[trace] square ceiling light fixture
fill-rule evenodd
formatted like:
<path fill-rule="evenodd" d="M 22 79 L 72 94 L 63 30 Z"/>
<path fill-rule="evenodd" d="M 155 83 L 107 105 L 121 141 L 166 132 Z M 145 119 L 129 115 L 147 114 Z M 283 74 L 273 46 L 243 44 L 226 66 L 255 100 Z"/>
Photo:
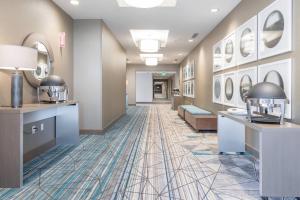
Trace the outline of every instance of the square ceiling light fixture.
<path fill-rule="evenodd" d="M 157 66 L 159 61 L 161 61 L 163 58 L 163 54 L 140 54 L 141 59 L 146 62 L 144 63 L 148 66 Z"/>
<path fill-rule="evenodd" d="M 151 53 L 158 52 L 161 47 L 166 47 L 169 33 L 169 30 L 130 30 L 131 35 L 135 44 L 142 52 L 146 52 Z"/>
<path fill-rule="evenodd" d="M 159 40 L 149 39 L 143 39 L 139 41 L 139 47 L 141 52 L 152 53 L 158 52 L 160 48 L 160 42 Z"/>
<path fill-rule="evenodd" d="M 158 64 L 158 58 L 146 58 L 145 61 L 146 66 L 157 66 Z"/>
<path fill-rule="evenodd" d="M 145 8 L 163 7 L 176 7 L 177 1 L 178 0 L 117 0 L 119 7 L 128 7 Z"/>

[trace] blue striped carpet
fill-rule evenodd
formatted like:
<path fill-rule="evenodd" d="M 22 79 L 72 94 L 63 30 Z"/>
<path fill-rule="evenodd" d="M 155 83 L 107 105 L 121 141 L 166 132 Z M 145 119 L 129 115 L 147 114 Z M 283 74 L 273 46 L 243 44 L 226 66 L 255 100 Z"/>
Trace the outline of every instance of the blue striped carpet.
<path fill-rule="evenodd" d="M 0 199 L 28 199 L 32 200 L 51 199 L 73 200 L 82 199 L 115 199 L 136 200 L 143 199 L 163 200 L 167 199 L 184 200 L 245 199 L 259 199 L 258 184 L 257 161 L 249 155 L 217 155 L 217 138 L 215 134 L 200 134 L 196 133 L 170 109 L 170 105 L 154 105 L 150 106 L 129 107 L 127 115 L 122 118 L 101 136 L 81 136 L 81 144 L 77 146 L 59 146 L 24 165 L 24 187 L 20 189 L 0 189 Z"/>

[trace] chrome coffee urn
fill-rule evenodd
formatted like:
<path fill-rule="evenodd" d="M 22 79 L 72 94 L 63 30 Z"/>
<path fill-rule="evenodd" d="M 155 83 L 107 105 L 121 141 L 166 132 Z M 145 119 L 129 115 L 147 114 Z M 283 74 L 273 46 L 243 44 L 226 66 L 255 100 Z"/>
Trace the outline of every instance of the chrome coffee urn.
<path fill-rule="evenodd" d="M 272 83 L 264 82 L 256 85 L 252 88 L 245 94 L 244 98 L 247 104 L 247 108 L 248 118 L 250 122 L 259 123 L 282 124 L 284 124 L 284 119 L 286 108 L 286 106 L 289 102 L 285 93 L 283 89 L 277 85 Z"/>
<path fill-rule="evenodd" d="M 41 81 L 40 85 L 37 90 L 38 94 L 38 99 L 39 103 L 55 103 L 66 102 L 68 99 L 68 88 L 64 80 L 60 77 L 55 75 L 51 75 L 51 76 L 45 78 Z"/>

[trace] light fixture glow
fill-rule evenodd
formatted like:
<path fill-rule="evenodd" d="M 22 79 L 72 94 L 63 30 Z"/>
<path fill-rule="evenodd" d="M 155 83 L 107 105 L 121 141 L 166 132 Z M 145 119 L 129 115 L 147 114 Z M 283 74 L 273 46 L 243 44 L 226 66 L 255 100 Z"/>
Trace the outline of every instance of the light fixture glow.
<path fill-rule="evenodd" d="M 71 4 L 76 6 L 79 5 L 79 0 L 70 0 L 70 2 Z"/>
<path fill-rule="evenodd" d="M 158 64 L 158 58 L 152 57 L 147 58 L 145 60 L 145 64 L 148 66 L 157 66 Z"/>
<path fill-rule="evenodd" d="M 148 39 L 144 39 L 139 42 L 139 47 L 142 52 L 152 53 L 157 52 L 159 51 L 160 47 L 160 41 L 158 40 Z"/>
<path fill-rule="evenodd" d="M 211 9 L 211 11 L 212 13 L 216 13 L 220 11 L 219 10 L 218 8 L 215 8 Z"/>
<path fill-rule="evenodd" d="M 130 32 L 132 36 L 134 42 L 137 47 L 140 48 L 140 41 L 143 40 L 155 40 L 159 41 L 159 48 L 163 48 L 166 47 L 168 39 L 169 31 L 170 30 L 130 30 Z"/>
<path fill-rule="evenodd" d="M 189 39 L 189 40 L 187 41 L 191 43 L 195 41 L 193 39 Z"/>
<path fill-rule="evenodd" d="M 165 0 L 125 0 L 126 3 L 130 6 L 140 8 L 151 8 L 160 6 L 164 1 Z"/>

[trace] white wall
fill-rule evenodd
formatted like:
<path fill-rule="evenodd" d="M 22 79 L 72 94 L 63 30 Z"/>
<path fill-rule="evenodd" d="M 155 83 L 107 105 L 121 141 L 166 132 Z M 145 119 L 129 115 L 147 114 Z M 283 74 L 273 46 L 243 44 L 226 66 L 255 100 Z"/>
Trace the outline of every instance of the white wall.
<path fill-rule="evenodd" d="M 136 102 L 139 103 L 149 103 L 153 101 L 153 77 L 151 72 L 136 72 Z"/>
<path fill-rule="evenodd" d="M 102 130 L 102 82 L 101 49 L 101 20 L 75 20 L 74 23 L 74 99 L 79 101 L 80 105 L 80 130 Z"/>
<path fill-rule="evenodd" d="M 129 105 L 133 105 L 136 104 L 136 73 L 137 71 L 142 72 L 140 71 L 159 72 L 177 72 L 175 76 L 175 81 L 173 84 L 174 88 L 179 88 L 179 81 L 180 83 L 179 76 L 179 66 L 177 65 L 159 65 L 154 67 L 144 66 L 146 65 L 130 64 L 132 65 L 127 65 L 126 74 L 127 84 L 128 82 L 126 90 L 128 95 L 128 103 Z"/>

